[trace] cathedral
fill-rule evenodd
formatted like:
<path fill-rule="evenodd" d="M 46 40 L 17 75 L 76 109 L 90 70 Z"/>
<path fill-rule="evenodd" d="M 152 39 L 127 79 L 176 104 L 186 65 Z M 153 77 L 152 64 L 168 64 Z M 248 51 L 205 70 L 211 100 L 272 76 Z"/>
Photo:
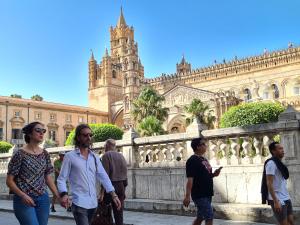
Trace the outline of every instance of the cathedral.
<path fill-rule="evenodd" d="M 231 61 L 225 61 L 202 68 L 195 68 L 183 57 L 176 65 L 176 71 L 172 74 L 162 74 L 155 78 L 146 78 L 144 74 L 144 68 L 139 57 L 138 45 L 134 37 L 134 28 L 127 25 L 122 9 L 116 26 L 110 28 L 110 51 L 106 50 L 100 62 L 96 61 L 93 52 L 88 63 L 88 98 L 89 106 L 86 107 L 4 96 L 0 96 L 0 139 L 11 143 L 20 146 L 24 143 L 21 130 L 24 125 L 33 121 L 39 121 L 44 124 L 47 129 L 46 138 L 54 141 L 56 145 L 63 146 L 68 134 L 80 123 L 112 123 L 122 128 L 127 129 L 135 125 L 130 113 L 133 101 L 137 98 L 143 87 L 150 86 L 166 98 L 162 106 L 169 108 L 168 117 L 163 125 L 167 133 L 186 132 L 185 120 L 187 115 L 184 109 L 193 99 L 197 98 L 209 105 L 217 119 L 216 127 L 223 113 L 227 111 L 230 107 L 241 102 L 266 101 L 277 101 L 284 105 L 293 105 L 298 111 L 300 107 L 300 48 L 290 43 L 286 49 L 271 52 L 265 51 L 260 55 L 240 59 L 236 58 Z"/>
<path fill-rule="evenodd" d="M 244 102 L 261 101 L 277 101 L 285 105 L 290 104 L 298 108 L 300 103 L 300 48 L 291 44 L 285 49 L 278 51 L 270 52 L 264 51 L 261 55 L 240 59 L 236 58 L 231 61 L 212 65 L 204 68 L 193 69 L 183 56 L 181 60 L 176 66 L 176 72 L 172 74 L 163 74 L 159 77 L 148 79 L 144 77 L 144 68 L 138 55 L 138 45 L 134 38 L 134 28 L 127 25 L 122 9 L 116 26 L 110 28 L 110 52 L 106 50 L 101 62 L 97 63 L 92 52 L 89 62 L 89 107 L 108 113 L 109 121 L 125 129 L 134 125 L 130 113 L 133 100 L 137 98 L 143 86 L 151 86 L 160 94 L 165 97 L 164 106 L 169 108 L 169 115 L 163 126 L 169 133 L 178 132 L 185 132 L 186 127 L 185 122 L 186 113 L 183 108 L 191 102 L 194 98 L 198 98 L 210 106 L 213 110 L 218 122 L 223 113 L 231 106 Z"/>

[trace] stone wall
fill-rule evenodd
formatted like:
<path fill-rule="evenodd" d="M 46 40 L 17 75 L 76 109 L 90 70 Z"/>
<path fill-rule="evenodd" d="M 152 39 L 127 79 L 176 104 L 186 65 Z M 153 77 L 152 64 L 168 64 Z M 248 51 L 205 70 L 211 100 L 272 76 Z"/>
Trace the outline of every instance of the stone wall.
<path fill-rule="evenodd" d="M 289 107 L 285 112 L 280 115 L 278 122 L 251 126 L 201 131 L 203 127 L 195 122 L 188 128 L 186 133 L 174 134 L 139 138 L 133 129 L 125 133 L 122 140 L 117 141 L 117 148 L 123 154 L 127 161 L 128 165 L 128 178 L 129 184 L 127 190 L 127 197 L 131 199 L 168 200 L 181 201 L 184 195 L 186 178 L 185 177 L 185 163 L 189 156 L 193 153 L 190 147 L 190 141 L 194 138 L 202 135 L 207 139 L 208 149 L 206 156 L 214 169 L 223 166 L 222 172 L 220 176 L 214 179 L 214 187 L 215 191 L 214 202 L 223 203 L 234 203 L 257 204 L 261 204 L 260 187 L 264 161 L 269 157 L 268 147 L 269 143 L 273 140 L 274 136 L 280 134 L 281 142 L 285 149 L 285 162 L 288 166 L 290 171 L 290 178 L 288 181 L 288 188 L 291 195 L 294 206 L 300 206 L 300 196 L 297 192 L 297 188 L 300 183 L 300 157 L 299 148 L 300 144 L 299 125 L 299 113 Z M 7 164 L 11 156 L 10 154 L 2 154 L 0 157 L 0 192 L 5 193 L 8 191 L 5 187 L 5 176 L 7 169 Z M 62 147 L 58 148 L 49 148 L 48 151 L 51 155 L 53 161 L 58 155 L 58 151 L 68 151 L 72 149 Z M 101 157 L 103 153 L 104 142 L 94 143 L 94 150 L 98 152 Z"/>

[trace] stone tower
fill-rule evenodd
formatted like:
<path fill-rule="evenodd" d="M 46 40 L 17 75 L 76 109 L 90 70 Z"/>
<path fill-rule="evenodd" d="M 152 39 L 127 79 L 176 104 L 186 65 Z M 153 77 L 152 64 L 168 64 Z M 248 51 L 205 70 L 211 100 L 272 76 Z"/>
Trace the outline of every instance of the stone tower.
<path fill-rule="evenodd" d="M 98 64 L 94 57 L 93 52 L 89 61 L 89 107 L 91 107 L 103 111 L 108 112 L 109 116 L 109 122 L 112 119 L 111 104 L 118 101 L 123 101 L 123 110 L 124 127 L 126 128 L 132 125 L 130 114 L 130 110 L 133 99 L 139 94 L 141 84 L 144 78 L 144 68 L 141 63 L 138 56 L 138 48 L 137 44 L 134 40 L 134 28 L 127 25 L 121 7 L 121 12 L 116 27 L 110 27 L 110 42 L 111 46 L 110 55 L 109 54 L 107 48 L 100 64 Z"/>
<path fill-rule="evenodd" d="M 184 56 L 183 54 L 181 62 L 178 64 L 177 62 L 176 66 L 177 72 L 179 74 L 186 74 L 191 73 L 191 64 L 187 62 L 186 61 Z"/>
<path fill-rule="evenodd" d="M 134 31 L 133 27 L 129 27 L 126 23 L 123 12 L 121 7 L 121 12 L 116 28 L 111 27 L 110 31 L 111 37 L 111 58 L 122 66 L 123 84 L 123 112 L 124 128 L 126 129 L 133 125 L 130 113 L 132 102 L 137 96 L 139 94 L 141 85 L 144 79 L 144 68 L 141 63 L 139 59 L 138 52 L 138 46 L 134 39 Z"/>

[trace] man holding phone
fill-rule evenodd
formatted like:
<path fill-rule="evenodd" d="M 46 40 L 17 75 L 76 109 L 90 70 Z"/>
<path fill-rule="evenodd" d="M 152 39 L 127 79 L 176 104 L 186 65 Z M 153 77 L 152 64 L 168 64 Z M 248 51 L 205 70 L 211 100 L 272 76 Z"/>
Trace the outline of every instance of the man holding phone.
<path fill-rule="evenodd" d="M 212 168 L 208 161 L 204 156 L 207 149 L 204 138 L 197 138 L 192 140 L 191 144 L 194 154 L 187 160 L 186 165 L 186 174 L 187 178 L 186 191 L 185 197 L 183 201 L 183 205 L 187 207 L 190 203 L 190 196 L 194 202 L 197 209 L 197 216 L 192 225 L 200 225 L 204 219 L 206 225 L 213 225 L 213 209 L 211 204 L 213 193 L 213 178 L 219 175 L 222 167 L 220 167 L 212 173 Z"/>

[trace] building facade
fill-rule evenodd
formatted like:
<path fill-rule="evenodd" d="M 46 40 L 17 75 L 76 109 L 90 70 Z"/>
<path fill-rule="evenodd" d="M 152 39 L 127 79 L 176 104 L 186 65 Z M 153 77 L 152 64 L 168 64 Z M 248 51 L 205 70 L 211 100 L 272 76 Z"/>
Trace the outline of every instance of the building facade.
<path fill-rule="evenodd" d="M 144 78 L 144 69 L 138 55 L 138 46 L 134 39 L 134 32 L 133 27 L 129 27 L 126 23 L 122 10 L 116 27 L 110 27 L 111 50 L 109 55 L 107 49 L 101 61 L 98 65 L 93 53 L 89 62 L 89 107 L 108 112 L 110 121 L 125 129 L 135 125 L 130 116 L 130 110 L 133 101 L 138 95 L 142 86 L 150 85 L 166 98 L 164 105 L 169 107 L 170 111 L 167 120 L 164 125 L 168 132 L 177 131 L 181 132 L 185 131 L 185 120 L 186 114 L 183 109 L 184 105 L 189 104 L 195 96 L 210 105 L 218 120 L 229 107 L 240 102 L 263 101 L 278 101 L 285 105 L 290 104 L 300 110 L 300 48 L 289 44 L 288 48 L 278 51 L 270 52 L 264 51 L 262 55 L 240 59 L 236 58 L 228 62 L 216 63 L 209 67 L 193 69 L 191 64 L 186 61 L 184 55 L 180 62 L 176 64 L 176 72 L 172 74 L 163 74 L 155 78 L 148 79 Z"/>
<path fill-rule="evenodd" d="M 209 105 L 214 112 L 218 122 L 223 113 L 227 111 L 230 107 L 241 102 L 262 101 L 277 101 L 285 105 L 293 105 L 296 109 L 300 110 L 300 47 L 296 47 L 291 44 L 285 49 L 279 51 L 265 52 L 260 55 L 219 63 L 203 68 L 193 69 L 183 56 L 180 62 L 176 64 L 176 72 L 172 74 L 162 74 L 155 78 L 147 79 L 144 75 L 144 68 L 138 55 L 138 45 L 134 38 L 134 28 L 127 25 L 122 10 L 116 26 L 110 28 L 110 52 L 106 49 L 99 64 L 92 53 L 88 65 L 88 80 L 89 84 L 88 91 L 88 107 L 84 107 L 41 101 L 37 101 L 0 96 L 0 139 L 15 144 L 22 143 L 21 128 L 30 121 L 41 121 L 47 128 L 46 138 L 53 140 L 59 145 L 63 145 L 69 132 L 80 123 L 104 123 L 109 122 L 125 129 L 135 125 L 130 114 L 132 103 L 137 97 L 144 86 L 151 86 L 160 94 L 165 97 L 164 106 L 169 108 L 169 115 L 163 126 L 169 133 L 184 132 L 186 128 L 185 119 L 187 115 L 184 110 L 184 106 L 190 103 L 194 98 L 198 98 Z"/>
<path fill-rule="evenodd" d="M 22 127 L 27 124 L 34 121 L 38 121 L 44 124 L 47 131 L 45 135 L 45 139 L 50 139 L 60 146 L 64 145 L 65 141 L 69 134 L 78 124 L 85 123 L 104 123 L 108 122 L 108 116 L 107 112 L 104 112 L 91 108 L 55 103 L 25 99 L 0 96 L 0 140 L 6 141 L 20 146 L 24 143 L 23 139 L 23 135 L 21 131 Z"/>

